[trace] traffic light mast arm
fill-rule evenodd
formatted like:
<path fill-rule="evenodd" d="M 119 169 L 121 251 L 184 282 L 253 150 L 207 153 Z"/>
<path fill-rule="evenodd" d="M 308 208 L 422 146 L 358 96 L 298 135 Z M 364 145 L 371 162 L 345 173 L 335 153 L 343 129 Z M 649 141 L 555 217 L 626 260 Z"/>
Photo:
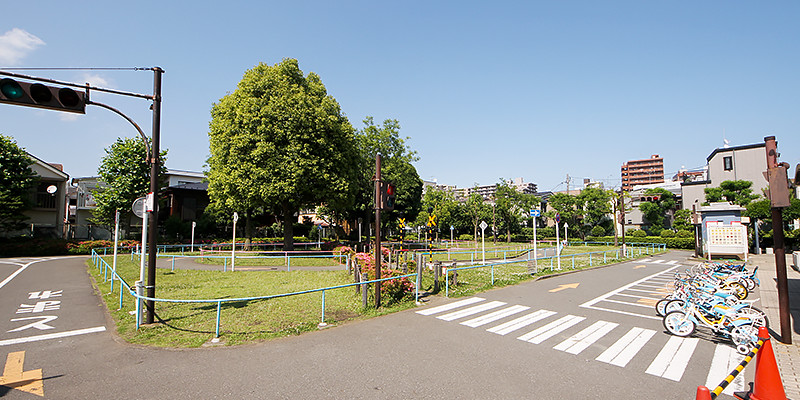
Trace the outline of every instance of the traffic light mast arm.
<path fill-rule="evenodd" d="M 134 126 L 142 138 L 143 142 L 144 142 L 147 153 L 146 159 L 148 162 L 152 162 L 151 157 L 152 152 L 150 146 L 150 144 L 147 137 L 139 126 L 129 117 L 120 111 L 112 107 L 102 103 L 90 101 L 88 98 L 88 89 L 87 92 L 87 96 L 86 105 L 96 105 L 109 110 L 116 113 L 121 116 Z"/>
<path fill-rule="evenodd" d="M 50 79 L 46 78 L 36 77 L 20 74 L 4 71 L 0 71 L 0 75 L 14 77 L 29 80 L 54 84 L 64 86 L 66 86 L 115 94 L 141 98 L 149 100 L 154 100 L 154 95 L 149 95 L 104 88 L 97 87 L 93 87 L 87 84 L 83 85 Z M 153 68 L 134 68 L 134 70 L 153 70 Z"/>

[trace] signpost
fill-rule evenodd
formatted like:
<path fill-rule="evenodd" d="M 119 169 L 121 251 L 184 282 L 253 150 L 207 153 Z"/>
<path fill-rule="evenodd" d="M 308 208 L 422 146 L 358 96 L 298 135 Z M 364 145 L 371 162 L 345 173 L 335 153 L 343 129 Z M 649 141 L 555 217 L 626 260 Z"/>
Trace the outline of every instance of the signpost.
<path fill-rule="evenodd" d="M 538 272 L 537 257 L 538 252 L 537 243 L 537 222 L 536 218 L 541 216 L 541 211 L 533 208 L 530 212 L 530 216 L 533 217 L 533 243 L 534 247 L 533 252 L 533 262 L 534 270 Z"/>
<path fill-rule="evenodd" d="M 142 219 L 142 236 L 140 249 L 140 276 L 139 280 L 135 282 L 135 288 L 137 295 L 142 296 L 144 295 L 144 283 L 146 271 L 145 262 L 145 245 L 147 237 L 147 226 L 148 226 L 145 209 L 146 197 L 139 197 L 134 201 L 132 206 L 133 212 L 136 216 Z M 142 321 L 142 316 L 143 310 L 140 306 L 141 302 L 137 300 L 137 308 L 136 312 L 138 321 Z"/>
<path fill-rule="evenodd" d="M 560 235 L 559 233 L 560 229 L 558 225 L 559 225 L 560 221 L 560 215 L 558 212 L 556 215 L 556 232 L 557 264 L 557 269 L 561 271 L 561 248 Z"/>
<path fill-rule="evenodd" d="M 233 218 L 233 233 L 232 252 L 231 267 L 231 271 L 234 272 L 235 270 L 235 258 L 236 236 L 236 224 L 238 220 L 238 213 L 234 211 Z"/>
<path fill-rule="evenodd" d="M 191 248 L 190 252 L 193 252 L 194 250 L 194 238 L 195 234 L 196 222 L 194 221 L 192 222 L 191 239 Z"/>
<path fill-rule="evenodd" d="M 482 264 L 485 264 L 485 233 L 484 235 L 485 230 L 488 226 L 488 224 L 484 221 L 482 221 L 480 225 L 481 230 L 482 244 Z"/>

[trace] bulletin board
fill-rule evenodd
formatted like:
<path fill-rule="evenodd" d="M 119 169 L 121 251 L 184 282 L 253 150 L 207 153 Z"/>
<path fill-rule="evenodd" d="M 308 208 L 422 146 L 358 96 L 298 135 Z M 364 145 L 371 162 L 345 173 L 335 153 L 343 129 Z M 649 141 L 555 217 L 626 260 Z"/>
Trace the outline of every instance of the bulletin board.
<path fill-rule="evenodd" d="M 747 227 L 743 225 L 715 225 L 709 224 L 707 227 L 707 237 L 706 250 L 710 260 L 712 254 L 717 255 L 736 255 L 745 260 L 747 259 L 748 248 Z"/>

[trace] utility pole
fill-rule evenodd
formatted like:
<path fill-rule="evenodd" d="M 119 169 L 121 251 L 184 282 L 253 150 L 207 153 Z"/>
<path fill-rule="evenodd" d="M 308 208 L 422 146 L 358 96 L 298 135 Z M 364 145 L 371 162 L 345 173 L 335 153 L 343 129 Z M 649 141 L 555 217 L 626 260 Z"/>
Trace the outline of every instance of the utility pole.
<path fill-rule="evenodd" d="M 790 314 L 790 302 L 788 294 L 788 286 L 782 213 L 782 207 L 790 206 L 790 199 L 788 191 L 788 182 L 786 178 L 786 170 L 789 166 L 784 163 L 778 163 L 777 143 L 774 136 L 764 137 L 765 142 L 766 158 L 768 170 L 766 174 L 769 182 L 769 195 L 771 206 L 771 214 L 772 220 L 777 282 L 780 324 L 781 330 L 781 341 L 786 344 L 792 344 L 792 332 Z"/>
<path fill-rule="evenodd" d="M 159 67 L 153 68 L 154 74 L 154 88 L 152 109 L 153 113 L 151 155 L 150 190 L 153 194 L 154 200 L 154 204 L 153 211 L 149 213 L 149 225 L 150 229 L 148 241 L 149 252 L 148 257 L 148 277 L 146 289 L 146 294 L 150 299 L 155 298 L 155 292 L 157 245 L 158 231 L 157 227 L 158 207 L 159 176 L 160 170 L 160 131 L 162 75 L 165 71 Z M 154 321 L 154 300 L 147 300 L 146 305 L 147 313 L 145 323 L 151 325 Z"/>

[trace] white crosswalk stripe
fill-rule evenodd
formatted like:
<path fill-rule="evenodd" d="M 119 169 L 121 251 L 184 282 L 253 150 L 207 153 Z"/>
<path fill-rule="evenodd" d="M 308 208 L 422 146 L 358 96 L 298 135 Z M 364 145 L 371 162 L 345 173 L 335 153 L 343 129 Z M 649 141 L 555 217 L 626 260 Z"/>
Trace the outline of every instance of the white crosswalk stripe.
<path fill-rule="evenodd" d="M 705 386 L 713 391 L 728 375 L 743 360 L 745 356 L 740 354 L 732 347 L 721 344 L 717 344 L 707 378 Z M 745 382 L 744 377 L 741 373 L 732 381 L 722 393 L 731 395 L 735 392 L 745 391 Z"/>
<path fill-rule="evenodd" d="M 568 315 L 543 326 L 517 338 L 531 343 L 538 344 L 575 325 L 586 318 L 572 315 Z"/>
<path fill-rule="evenodd" d="M 571 354 L 578 354 L 619 325 L 616 323 L 603 321 L 599 321 L 575 335 L 555 346 L 554 349 L 564 351 Z"/>
<path fill-rule="evenodd" d="M 497 326 L 487 329 L 487 331 L 499 334 L 504 335 L 519 329 L 556 314 L 556 312 L 545 310 L 538 310 L 538 311 Z"/>
<path fill-rule="evenodd" d="M 544 321 L 557 315 L 557 312 L 543 309 L 521 315 L 532 307 L 521 305 L 513 305 L 505 307 L 507 303 L 500 301 L 491 301 L 478 297 L 474 297 L 416 312 L 421 315 L 430 316 L 441 314 L 435 318 L 446 321 L 453 321 L 470 316 L 474 317 L 459 323 L 473 328 L 485 326 L 489 326 L 486 331 L 503 336 L 538 323 L 538 327 L 516 338 L 536 345 L 553 338 L 561 337 L 561 341 L 556 344 L 553 349 L 576 355 L 603 347 L 597 343 L 610 342 L 621 333 L 616 331 L 618 323 L 606 321 L 598 321 L 588 324 L 584 316 L 566 315 L 548 322 Z M 668 336 L 669 338 L 644 372 L 648 374 L 675 381 L 681 381 L 699 342 L 699 338 L 683 338 L 675 336 Z M 598 361 L 624 368 L 637 356 L 644 357 L 641 350 L 650 343 L 664 343 L 660 340 L 654 341 L 657 330 L 632 327 L 594 359 Z M 706 381 L 706 387 L 715 388 L 740 361 L 743 357 L 737 354 L 734 348 L 726 344 L 717 344 Z M 741 376 L 726 389 L 725 393 L 744 390 Z M 568 336 L 568 330 L 578 331 Z M 579 330 L 579 324 L 585 326 Z M 506 318 L 514 318 L 503 322 Z"/>
<path fill-rule="evenodd" d="M 684 338 L 672 336 L 645 372 L 649 374 L 658 376 L 676 381 L 680 380 L 696 347 L 699 340 L 696 338 Z"/>
<path fill-rule="evenodd" d="M 599 356 L 596 359 L 596 360 L 618 366 L 625 367 L 630 360 L 635 356 L 654 335 L 657 331 L 635 327 L 630 330 L 621 338 Z"/>
<path fill-rule="evenodd" d="M 415 312 L 422 315 L 430 315 L 450 310 L 461 307 L 467 305 L 476 303 L 485 300 L 484 298 L 477 297 L 467 298 L 468 299 L 458 301 L 440 306 Z"/>
<path fill-rule="evenodd" d="M 510 307 L 500 310 L 494 312 L 486 315 L 466 321 L 465 321 L 460 324 L 472 327 L 478 327 L 501 319 L 518 313 L 526 310 L 530 309 L 530 307 L 518 305 L 515 305 Z"/>
<path fill-rule="evenodd" d="M 462 310 L 454 312 L 437 317 L 438 318 L 446 321 L 450 321 L 472 315 L 488 310 L 499 307 L 506 304 L 505 302 L 495 301 L 475 306 Z"/>

